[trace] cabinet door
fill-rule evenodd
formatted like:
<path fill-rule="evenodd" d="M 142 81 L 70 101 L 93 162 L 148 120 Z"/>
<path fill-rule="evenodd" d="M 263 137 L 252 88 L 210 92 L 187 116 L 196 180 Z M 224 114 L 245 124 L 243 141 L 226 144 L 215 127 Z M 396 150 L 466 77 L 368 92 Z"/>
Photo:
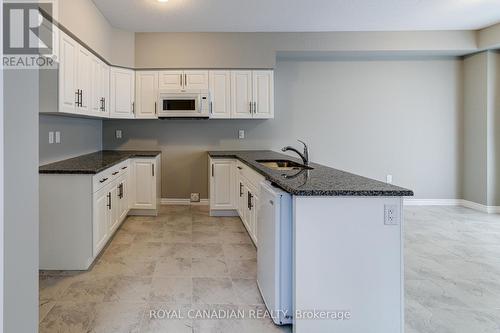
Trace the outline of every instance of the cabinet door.
<path fill-rule="evenodd" d="M 134 198 L 132 207 L 136 209 L 156 209 L 156 169 L 155 159 L 134 159 L 133 173 L 134 183 Z"/>
<path fill-rule="evenodd" d="M 136 72 L 136 118 L 157 118 L 157 110 L 158 88 L 158 72 L 148 71 L 143 72 Z"/>
<path fill-rule="evenodd" d="M 78 112 L 87 115 L 92 115 L 91 106 L 92 102 L 91 81 L 91 53 L 85 48 L 80 46 L 78 49 L 78 56 L 77 63 L 78 61 L 77 80 L 77 88 L 81 90 L 80 95 L 81 93 L 80 100 L 81 104 L 78 108 Z"/>
<path fill-rule="evenodd" d="M 230 99 L 231 91 L 230 83 L 231 81 L 231 72 L 229 71 L 219 70 L 221 71 L 209 71 L 209 87 L 211 102 L 210 108 L 211 112 L 210 118 L 231 118 L 231 97 Z"/>
<path fill-rule="evenodd" d="M 237 186 L 236 191 L 237 191 L 236 195 L 237 205 L 237 210 L 240 217 L 243 220 L 246 207 L 246 194 L 245 179 L 238 175 L 237 180 Z"/>
<path fill-rule="evenodd" d="M 102 248 L 106 243 L 109 236 L 109 226 L 111 214 L 111 193 L 108 188 L 104 188 L 94 194 L 93 205 L 93 257 L 97 256 Z"/>
<path fill-rule="evenodd" d="M 102 76 L 101 72 L 102 68 L 101 65 L 101 61 L 97 57 L 93 56 L 91 58 L 91 83 L 90 88 L 91 92 L 90 103 L 90 114 L 98 116 L 102 116 L 102 108 L 103 110 L 102 104 L 103 100 L 102 91 Z"/>
<path fill-rule="evenodd" d="M 111 118 L 134 118 L 134 102 L 135 84 L 134 86 L 135 76 L 134 71 L 125 69 L 111 68 L 110 99 L 110 114 Z"/>
<path fill-rule="evenodd" d="M 235 209 L 234 196 L 235 183 L 234 182 L 234 160 L 216 159 L 211 159 L 210 168 L 211 177 L 210 178 L 210 208 L 213 210 L 226 210 Z"/>
<path fill-rule="evenodd" d="M 252 75 L 253 89 L 253 100 L 254 104 L 253 117 L 259 119 L 265 119 L 274 118 L 274 86 L 273 71 L 267 70 L 263 71 L 253 71 Z"/>
<path fill-rule="evenodd" d="M 110 93 L 110 67 L 106 64 L 102 62 L 101 63 L 101 72 L 100 70 L 101 78 L 101 93 L 103 100 L 103 108 L 101 111 L 102 117 L 109 117 L 110 115 L 109 107 Z"/>
<path fill-rule="evenodd" d="M 250 235 L 256 245 L 257 243 L 257 230 L 258 216 L 259 198 L 257 194 L 256 193 L 258 192 L 253 192 L 252 195 L 251 206 L 251 210 L 250 214 L 251 218 L 251 230 L 249 231 Z"/>
<path fill-rule="evenodd" d="M 183 81 L 184 89 L 193 90 L 209 90 L 209 72 L 201 70 L 184 70 L 184 79 Z"/>
<path fill-rule="evenodd" d="M 76 82 L 78 47 L 77 42 L 61 31 L 60 34 L 60 52 L 58 82 L 59 96 L 59 112 L 72 113 L 76 112 L 77 89 Z"/>
<path fill-rule="evenodd" d="M 160 71 L 159 74 L 159 89 L 181 90 L 183 86 L 183 71 L 175 70 L 170 70 L 166 71 Z"/>
<path fill-rule="evenodd" d="M 120 208 L 121 210 L 120 203 L 119 190 L 118 185 L 120 184 L 115 184 L 112 189 L 110 193 L 111 193 L 111 201 L 110 199 L 111 207 L 111 216 L 109 226 L 109 231 L 110 237 L 118 227 L 121 221 L 120 219 L 121 213 Z"/>
<path fill-rule="evenodd" d="M 252 118 L 251 108 L 252 96 L 252 71 L 231 71 L 231 98 L 232 104 L 231 113 L 232 111 L 231 118 Z"/>
<path fill-rule="evenodd" d="M 246 182 L 243 182 L 243 190 L 242 211 L 241 219 L 245 227 L 249 233 L 250 235 L 250 230 L 252 230 L 249 223 L 251 218 L 250 214 L 249 205 L 250 191 Z"/>
<path fill-rule="evenodd" d="M 120 207 L 119 212 L 120 210 L 120 215 L 119 217 L 120 223 L 125 219 L 128 213 L 129 204 L 128 193 L 129 182 L 128 181 L 128 172 L 124 177 L 122 181 L 119 185 L 121 185 L 121 196 L 119 197 Z M 120 192 L 120 187 L 119 190 Z"/>

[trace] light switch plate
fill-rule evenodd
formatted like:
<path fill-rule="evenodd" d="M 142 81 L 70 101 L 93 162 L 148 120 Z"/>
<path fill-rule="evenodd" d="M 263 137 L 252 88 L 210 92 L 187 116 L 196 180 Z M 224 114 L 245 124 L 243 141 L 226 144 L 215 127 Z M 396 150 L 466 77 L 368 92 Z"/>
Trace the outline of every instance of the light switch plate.
<path fill-rule="evenodd" d="M 239 130 L 239 139 L 244 139 L 245 137 L 245 131 L 243 130 Z"/>
<path fill-rule="evenodd" d="M 55 134 L 55 143 L 57 144 L 61 143 L 61 133 L 60 131 L 56 131 Z"/>
<path fill-rule="evenodd" d="M 54 133 L 53 131 L 49 131 L 49 144 L 53 144 L 54 142 Z"/>
<path fill-rule="evenodd" d="M 115 136 L 117 139 L 121 139 L 122 137 L 122 130 L 116 130 L 115 132 Z"/>
<path fill-rule="evenodd" d="M 393 180 L 393 176 L 389 174 L 388 174 L 386 178 L 386 181 L 388 184 L 392 184 Z"/>

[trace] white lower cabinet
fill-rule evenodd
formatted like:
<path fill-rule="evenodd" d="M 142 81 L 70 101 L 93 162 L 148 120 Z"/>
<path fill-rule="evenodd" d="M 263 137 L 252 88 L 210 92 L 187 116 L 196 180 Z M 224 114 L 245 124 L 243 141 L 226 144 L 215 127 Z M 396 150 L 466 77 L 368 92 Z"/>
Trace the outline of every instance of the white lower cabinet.
<path fill-rule="evenodd" d="M 257 208 L 259 204 L 260 188 L 260 184 L 265 178 L 237 160 L 220 158 L 209 158 L 210 214 L 213 216 L 227 216 L 238 215 L 241 219 L 251 238 L 257 245 L 257 225 L 258 213 Z"/>
<path fill-rule="evenodd" d="M 155 170 L 160 170 L 160 155 L 149 158 L 131 158 L 95 175 L 75 174 L 40 174 L 40 258 L 40 270 L 87 270 L 128 215 L 157 215 L 161 185 L 161 174 Z M 135 189 L 139 195 L 133 194 Z"/>
<path fill-rule="evenodd" d="M 96 257 L 99 253 L 106 243 L 109 237 L 110 225 L 112 222 L 112 214 L 111 191 L 112 191 L 111 186 L 106 186 L 108 187 L 103 188 L 94 194 L 93 205 L 93 256 Z"/>
<path fill-rule="evenodd" d="M 132 188 L 131 208 L 139 210 L 147 210 L 156 209 L 160 203 L 160 191 L 159 174 L 161 171 L 160 156 L 156 158 L 137 158 L 132 161 L 132 182 L 133 190 Z"/>
<path fill-rule="evenodd" d="M 235 174 L 234 167 L 236 162 L 232 159 L 209 159 L 210 194 L 210 208 L 213 210 L 232 210 L 236 209 L 235 200 Z"/>

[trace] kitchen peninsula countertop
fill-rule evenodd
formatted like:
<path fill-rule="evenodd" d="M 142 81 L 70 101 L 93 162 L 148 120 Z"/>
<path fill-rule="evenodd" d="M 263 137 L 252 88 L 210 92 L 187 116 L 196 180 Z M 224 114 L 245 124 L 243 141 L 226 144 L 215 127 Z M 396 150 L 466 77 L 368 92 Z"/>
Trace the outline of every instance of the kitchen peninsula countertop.
<path fill-rule="evenodd" d="M 300 171 L 296 170 L 287 171 L 270 169 L 260 164 L 257 160 L 291 160 L 302 164 L 302 161 L 290 156 L 267 150 L 244 150 L 240 151 L 208 151 L 209 156 L 213 158 L 236 158 L 262 175 L 269 181 L 278 187 L 293 195 L 300 196 L 413 196 L 413 191 L 400 187 L 364 177 L 340 170 L 314 163 L 308 164 L 313 170 L 304 170 Z"/>
<path fill-rule="evenodd" d="M 161 151 L 153 151 L 125 150 L 121 151 L 113 150 L 104 150 L 60 161 L 40 166 L 39 171 L 40 174 L 96 174 L 117 164 L 130 158 L 155 157 L 161 153 Z"/>

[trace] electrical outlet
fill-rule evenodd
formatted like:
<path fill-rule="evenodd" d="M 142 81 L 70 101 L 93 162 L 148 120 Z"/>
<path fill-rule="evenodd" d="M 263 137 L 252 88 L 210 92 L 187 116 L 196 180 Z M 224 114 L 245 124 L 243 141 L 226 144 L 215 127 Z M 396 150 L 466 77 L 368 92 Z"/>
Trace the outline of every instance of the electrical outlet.
<path fill-rule="evenodd" d="M 389 174 L 388 174 L 386 178 L 386 181 L 388 184 L 392 184 L 393 180 L 393 176 Z"/>
<path fill-rule="evenodd" d="M 115 136 L 117 139 L 121 139 L 122 137 L 122 130 L 116 130 L 115 132 Z"/>
<path fill-rule="evenodd" d="M 239 130 L 239 139 L 244 139 L 245 137 L 245 131 L 243 130 Z"/>
<path fill-rule="evenodd" d="M 55 143 L 57 144 L 61 143 L 61 133 L 60 131 L 56 131 L 55 134 Z"/>
<path fill-rule="evenodd" d="M 399 225 L 399 209 L 397 205 L 385 205 L 384 208 L 385 211 L 384 216 L 384 224 L 387 225 Z"/>
<path fill-rule="evenodd" d="M 49 131 L 49 144 L 53 144 L 54 142 L 54 133 L 53 131 Z"/>
<path fill-rule="evenodd" d="M 198 193 L 191 193 L 191 196 L 190 201 L 193 202 L 200 202 L 200 194 Z"/>

